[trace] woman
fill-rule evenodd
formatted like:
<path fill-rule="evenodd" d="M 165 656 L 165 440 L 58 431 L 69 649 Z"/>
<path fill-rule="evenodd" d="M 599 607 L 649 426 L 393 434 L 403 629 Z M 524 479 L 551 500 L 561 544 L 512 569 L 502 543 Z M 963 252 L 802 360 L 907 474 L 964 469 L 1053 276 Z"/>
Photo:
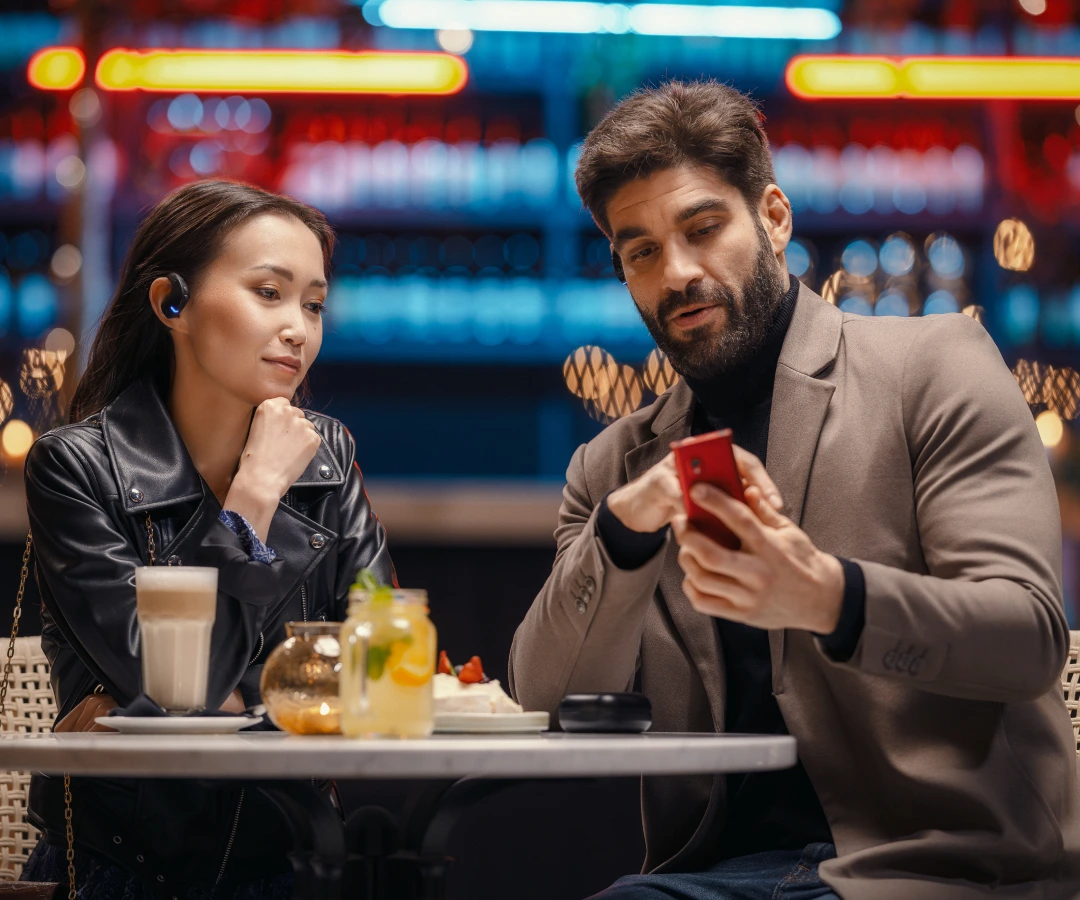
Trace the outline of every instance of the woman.
<path fill-rule="evenodd" d="M 43 646 L 51 662 L 59 730 L 83 727 L 103 705 L 128 704 L 142 691 L 133 569 L 149 564 L 152 543 L 157 564 L 213 566 L 219 569 L 219 591 L 211 654 L 208 705 L 238 710 L 257 702 L 261 664 L 282 639 L 288 620 L 343 619 L 349 586 L 360 567 L 371 567 L 384 583 L 396 581 L 383 529 L 368 504 L 350 435 L 339 421 L 295 407 L 319 348 L 334 234 L 321 213 L 298 202 L 242 184 L 214 180 L 185 186 L 160 202 L 140 225 L 121 271 L 119 286 L 101 324 L 72 403 L 70 424 L 40 437 L 27 456 L 25 480 L 42 602 Z M 264 898 L 289 896 L 287 828 L 281 818 L 257 792 L 185 782 L 73 779 L 72 804 L 80 898 Z M 29 817 L 45 834 L 23 872 L 25 881 L 66 881 L 63 779 L 34 775 Z"/>

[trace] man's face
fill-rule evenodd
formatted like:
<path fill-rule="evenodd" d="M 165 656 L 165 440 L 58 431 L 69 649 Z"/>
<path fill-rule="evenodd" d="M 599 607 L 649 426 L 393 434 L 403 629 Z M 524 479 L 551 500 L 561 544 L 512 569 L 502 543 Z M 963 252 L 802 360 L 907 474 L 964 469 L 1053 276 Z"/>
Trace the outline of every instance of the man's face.
<path fill-rule="evenodd" d="M 757 209 L 750 210 L 739 191 L 711 169 L 689 166 L 663 170 L 628 183 L 615 192 L 606 209 L 612 235 L 612 246 L 623 262 L 628 288 L 651 335 L 679 374 L 704 380 L 729 370 L 752 356 L 762 346 L 779 300 L 789 285 L 782 254 L 790 236 L 790 205 L 775 184 L 767 189 Z"/>

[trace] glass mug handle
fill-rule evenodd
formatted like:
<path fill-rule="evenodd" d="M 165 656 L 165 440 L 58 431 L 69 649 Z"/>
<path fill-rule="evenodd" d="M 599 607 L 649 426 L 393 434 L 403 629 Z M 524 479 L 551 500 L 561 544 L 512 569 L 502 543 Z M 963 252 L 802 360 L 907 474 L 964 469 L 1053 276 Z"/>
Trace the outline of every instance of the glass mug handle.
<path fill-rule="evenodd" d="M 349 655 L 352 685 L 350 685 L 350 713 L 354 716 L 366 716 L 371 708 L 368 692 L 368 656 L 370 648 L 370 628 L 355 628 L 347 636 L 347 651 Z"/>

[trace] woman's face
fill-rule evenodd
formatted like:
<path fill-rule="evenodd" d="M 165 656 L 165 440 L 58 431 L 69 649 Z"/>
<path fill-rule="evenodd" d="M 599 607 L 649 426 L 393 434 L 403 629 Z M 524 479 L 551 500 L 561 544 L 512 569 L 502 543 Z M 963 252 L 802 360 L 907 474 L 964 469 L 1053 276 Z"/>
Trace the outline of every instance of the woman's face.
<path fill-rule="evenodd" d="M 253 407 L 270 398 L 292 398 L 321 348 L 323 306 L 327 292 L 321 244 L 313 231 L 292 216 L 265 214 L 248 219 L 231 232 L 221 253 L 190 288 L 190 299 L 178 319 L 165 320 L 174 333 L 178 383 L 207 381 Z M 151 300 L 160 311 L 159 284 L 168 280 L 158 279 L 151 291 Z"/>

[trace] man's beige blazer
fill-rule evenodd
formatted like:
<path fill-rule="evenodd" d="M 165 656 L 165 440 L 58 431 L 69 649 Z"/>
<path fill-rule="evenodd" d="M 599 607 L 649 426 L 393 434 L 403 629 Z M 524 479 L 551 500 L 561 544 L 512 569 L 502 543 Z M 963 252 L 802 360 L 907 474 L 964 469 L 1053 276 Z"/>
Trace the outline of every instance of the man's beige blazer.
<path fill-rule="evenodd" d="M 1053 900 L 1080 895 L 1080 818 L 1076 748 L 1059 681 L 1069 642 L 1060 581 L 1061 534 L 1055 488 L 1043 448 L 1023 396 L 987 332 L 970 317 L 874 318 L 845 314 L 803 287 L 778 361 L 766 465 L 784 497 L 785 511 L 822 550 L 860 562 L 866 581 L 866 625 L 852 660 L 833 662 L 809 632 L 770 631 L 774 692 L 831 826 L 839 858 L 821 864 L 820 875 L 844 900 L 963 900 L 986 896 Z M 615 568 L 596 532 L 596 508 L 606 493 L 644 473 L 690 432 L 694 397 L 681 381 L 649 407 L 618 421 L 573 454 L 558 525 L 556 566 L 516 634 L 510 660 L 510 687 L 527 709 L 553 711 L 567 691 L 627 691 L 639 673 L 658 731 L 723 731 L 726 678 L 716 629 L 686 599 L 673 541 L 637 571 Z M 724 777 L 645 778 L 642 796 L 648 870 L 683 870 L 705 861 L 725 816 Z"/>

